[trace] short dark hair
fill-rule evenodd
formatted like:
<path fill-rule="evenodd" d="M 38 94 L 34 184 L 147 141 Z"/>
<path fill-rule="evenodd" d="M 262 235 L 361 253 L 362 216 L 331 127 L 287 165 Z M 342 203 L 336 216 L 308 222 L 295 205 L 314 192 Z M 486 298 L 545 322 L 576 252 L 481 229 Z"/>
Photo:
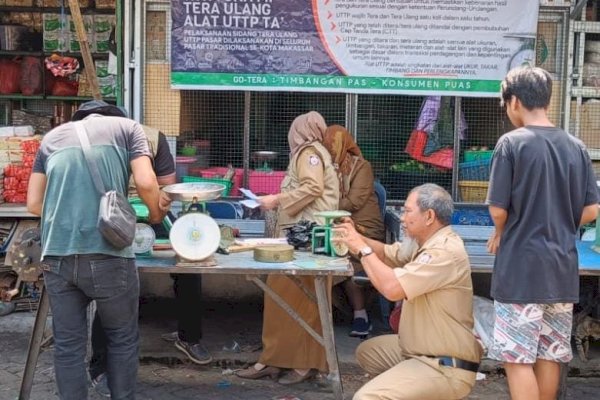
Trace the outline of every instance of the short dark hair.
<path fill-rule="evenodd" d="M 431 183 L 427 183 L 413 188 L 409 194 L 415 192 L 417 195 L 417 205 L 422 212 L 430 209 L 434 211 L 437 219 L 445 226 L 450 225 L 454 208 L 453 200 L 448 192 L 439 185 Z"/>
<path fill-rule="evenodd" d="M 98 114 L 108 116 L 127 117 L 127 114 L 124 108 L 117 106 L 109 104 L 102 100 L 93 100 L 81 104 L 77 111 L 73 115 L 71 120 L 76 121 L 84 119 L 85 117 L 91 114 Z"/>
<path fill-rule="evenodd" d="M 542 68 L 525 66 L 515 68 L 510 70 L 501 84 L 501 106 L 510 101 L 513 95 L 520 100 L 521 104 L 529 111 L 540 108 L 548 108 L 552 94 L 552 79 L 549 73 Z"/>

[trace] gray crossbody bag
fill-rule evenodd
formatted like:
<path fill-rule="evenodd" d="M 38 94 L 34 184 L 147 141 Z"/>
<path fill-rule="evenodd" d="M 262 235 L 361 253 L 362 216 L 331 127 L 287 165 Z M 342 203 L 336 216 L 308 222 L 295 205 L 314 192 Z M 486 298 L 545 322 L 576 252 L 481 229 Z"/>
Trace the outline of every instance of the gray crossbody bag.
<path fill-rule="evenodd" d="M 105 239 L 113 246 L 118 249 L 122 249 L 131 245 L 135 236 L 136 224 L 136 217 L 135 212 L 125 196 L 115 190 L 106 191 L 97 164 L 91 156 L 90 150 L 91 148 L 88 136 L 84 126 L 79 120 L 75 124 L 76 129 L 88 167 L 91 176 L 97 191 L 101 195 L 98 216 L 97 227 Z"/>

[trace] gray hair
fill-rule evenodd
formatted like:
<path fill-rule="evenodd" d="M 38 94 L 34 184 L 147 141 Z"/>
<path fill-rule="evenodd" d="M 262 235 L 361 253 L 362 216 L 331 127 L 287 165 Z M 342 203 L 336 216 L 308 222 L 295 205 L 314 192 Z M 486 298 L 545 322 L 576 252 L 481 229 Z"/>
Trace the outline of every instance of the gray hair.
<path fill-rule="evenodd" d="M 431 183 L 427 183 L 414 188 L 410 191 L 409 195 L 415 192 L 417 195 L 417 205 L 422 212 L 430 209 L 434 211 L 437 219 L 445 226 L 450 225 L 454 209 L 454 205 L 450 194 L 442 187 L 436 184 Z"/>

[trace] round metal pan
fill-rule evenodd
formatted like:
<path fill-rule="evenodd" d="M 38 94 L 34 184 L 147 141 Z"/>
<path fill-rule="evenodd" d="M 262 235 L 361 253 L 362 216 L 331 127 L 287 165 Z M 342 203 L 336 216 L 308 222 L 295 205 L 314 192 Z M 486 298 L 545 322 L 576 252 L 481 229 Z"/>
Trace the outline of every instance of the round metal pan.
<path fill-rule="evenodd" d="M 213 200 L 219 198 L 226 188 L 225 185 L 217 183 L 197 182 L 191 182 L 189 183 L 181 183 L 165 186 L 162 190 L 174 201 L 188 201 L 199 202 Z"/>
<path fill-rule="evenodd" d="M 252 153 L 252 155 L 253 159 L 258 160 L 271 160 L 275 159 L 278 155 L 279 154 L 278 152 L 270 151 L 256 151 Z"/>

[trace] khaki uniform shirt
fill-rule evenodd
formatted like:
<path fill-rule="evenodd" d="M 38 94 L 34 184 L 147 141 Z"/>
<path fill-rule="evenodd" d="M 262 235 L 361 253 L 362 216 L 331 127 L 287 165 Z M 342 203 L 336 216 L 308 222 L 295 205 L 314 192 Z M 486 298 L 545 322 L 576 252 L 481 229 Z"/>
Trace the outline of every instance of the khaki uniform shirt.
<path fill-rule="evenodd" d="M 470 265 L 462 239 L 447 226 L 441 229 L 422 245 L 410 259 L 403 260 L 398 257 L 399 243 L 385 246 L 386 261 L 395 267 L 394 271 L 408 298 L 404 299 L 399 328 L 399 345 L 404 356 L 449 356 L 473 362 L 479 362 L 483 351 L 473 335 L 473 294 Z"/>
<path fill-rule="evenodd" d="M 315 212 L 322 211 L 337 210 L 339 202 L 339 181 L 329 153 L 321 143 L 313 142 L 298 151 L 289 164 L 286 176 L 281 185 L 281 195 L 279 199 L 277 230 L 278 234 L 282 235 L 281 229 L 291 226 L 303 219 L 316 222 L 324 225 L 324 219 L 313 216 Z"/>

